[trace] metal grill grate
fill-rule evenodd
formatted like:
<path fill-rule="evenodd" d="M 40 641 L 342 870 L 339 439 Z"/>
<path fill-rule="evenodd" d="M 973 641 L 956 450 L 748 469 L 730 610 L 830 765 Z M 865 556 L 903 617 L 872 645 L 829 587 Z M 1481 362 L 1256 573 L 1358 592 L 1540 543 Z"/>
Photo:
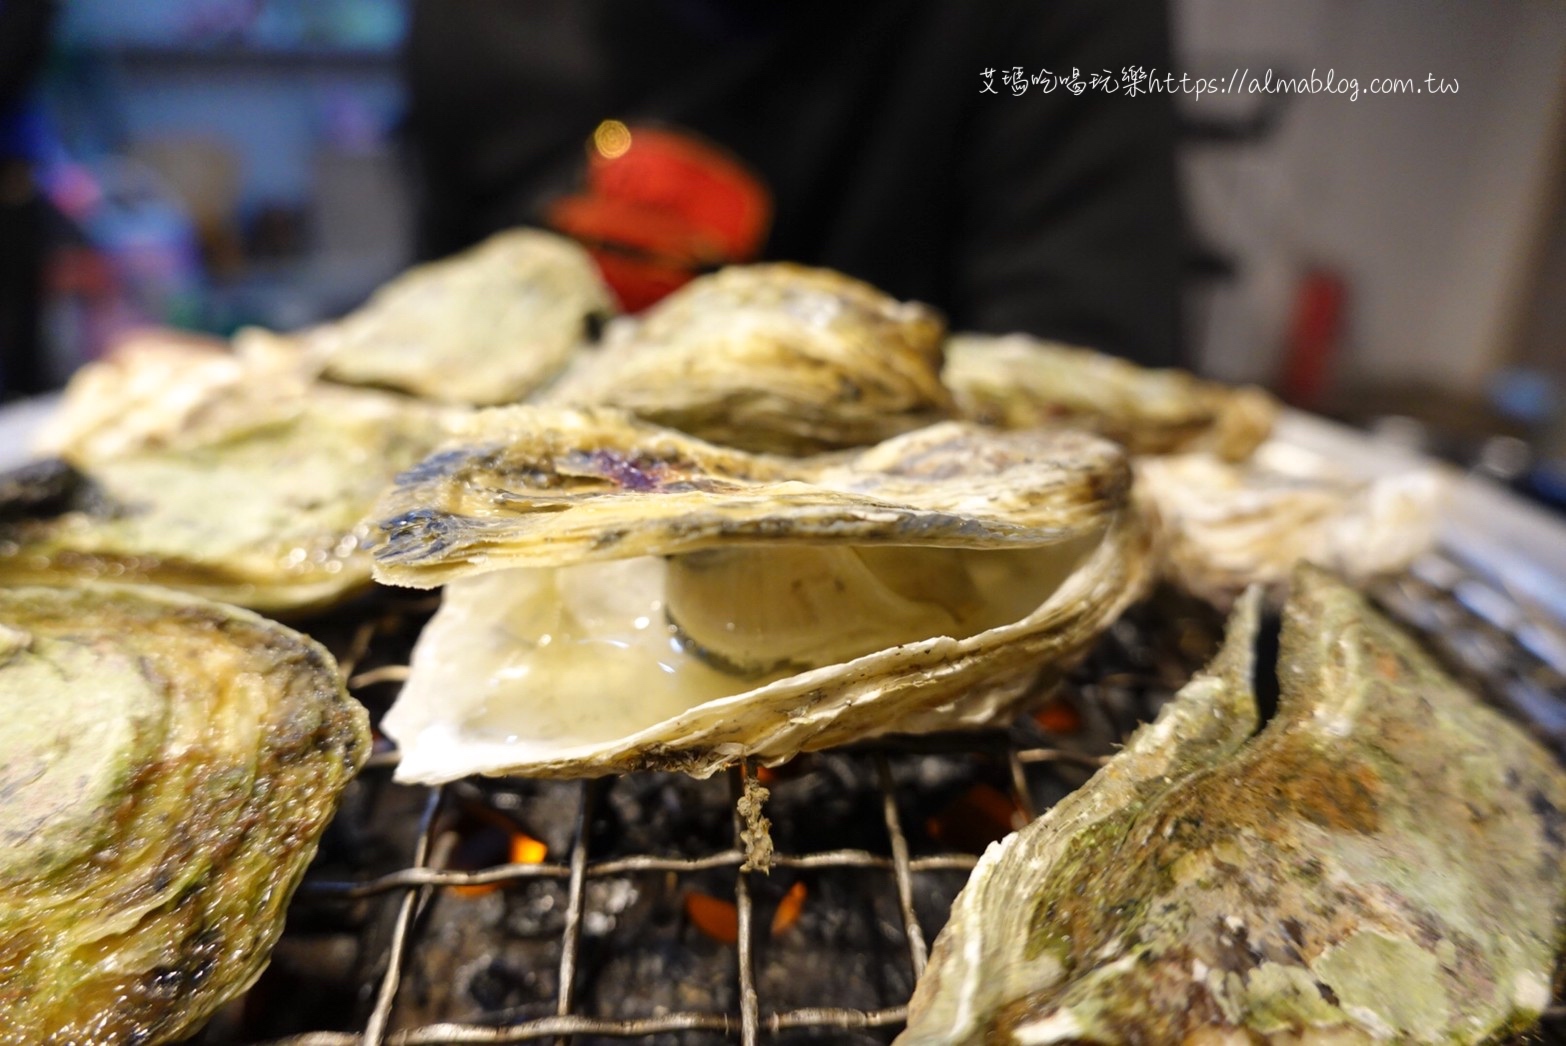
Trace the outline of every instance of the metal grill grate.
<path fill-rule="evenodd" d="M 470 781 L 426 790 L 409 863 L 365 880 L 307 879 L 296 905 L 388 904 L 394 906 L 388 943 L 361 989 L 372 1002 L 363 1023 L 352 1030 L 314 1031 L 271 1040 L 272 1046 L 423 1046 L 536 1042 L 579 1043 L 586 1039 L 642 1039 L 649 1042 L 724 1041 L 753 1046 L 801 1033 L 810 1041 L 835 1041 L 853 1031 L 883 1042 L 905 1021 L 907 996 L 864 1008 L 824 1005 L 776 1009 L 758 985 L 756 874 L 742 869 L 746 856 L 736 820 L 728 847 L 693 857 L 646 852 L 595 857 L 592 830 L 609 791 L 623 778 L 575 783 L 574 817 L 563 859 L 462 870 L 448 867 L 449 847 L 442 846 L 442 813 L 458 803 L 493 800 L 493 794 Z M 1081 745 L 1056 744 L 1029 719 L 1012 731 L 906 739 L 840 751 L 829 758 L 857 765 L 878 799 L 886 846 L 776 853 L 773 868 L 861 876 L 871 891 L 895 891 L 906 985 L 923 972 L 928 950 L 915 896 L 920 879 L 945 873 L 952 889 L 939 895 L 947 902 L 977 858 L 969 852 L 915 853 L 905 822 L 912 799 L 893 768 L 985 763 L 1006 786 L 1010 800 L 1026 820 L 1078 784 L 1137 720 L 1151 716 L 1211 647 L 1215 634 L 1169 636 L 1175 656 L 1154 657 L 1143 625 L 1127 621 L 1111 633 L 1075 681 L 1081 715 L 1098 718 Z M 593 912 L 589 883 L 732 871 L 736 933 L 732 1007 L 675 1009 L 650 1015 L 606 1016 L 581 1012 L 577 989 L 584 970 L 583 929 Z M 438 891 L 487 886 L 517 887 L 542 880 L 562 885 L 565 893 L 552 1014 L 510 1020 L 504 1013 L 481 1021 L 432 1021 L 391 1031 L 400 989 L 412 967 L 425 960 L 421 943 L 422 920 Z M 1426 557 L 1407 574 L 1378 586 L 1372 594 L 1390 612 L 1423 636 L 1438 655 L 1461 673 L 1483 682 L 1486 695 L 1529 724 L 1559 752 L 1566 748 L 1566 637 L 1559 624 L 1521 602 L 1456 555 L 1443 553 Z M 344 652 L 350 664 L 360 663 L 380 632 L 396 629 L 395 614 L 358 629 Z M 399 682 L 406 670 L 390 664 L 356 674 L 351 683 L 364 691 Z M 373 758 L 366 777 L 387 774 L 396 756 L 385 752 Z M 731 770 L 727 802 L 738 796 L 748 767 Z M 1559 1023 L 1563 1012 L 1558 1006 L 1546 1018 Z"/>
<path fill-rule="evenodd" d="M 432 865 L 438 811 L 447 800 L 448 787 L 429 789 L 417 847 L 408 867 L 361 883 L 313 882 L 308 887 L 310 894 L 352 900 L 401 893 L 387 967 L 379 983 L 376 1003 L 362 1034 L 345 1032 L 308 1033 L 274 1041 L 277 1046 L 349 1046 L 389 1043 L 399 1046 L 470 1043 L 515 1043 L 578 1035 L 636 1037 L 687 1031 L 717 1031 L 754 1045 L 763 1035 L 804 1028 L 860 1029 L 898 1026 L 907 1014 L 903 1005 L 871 1010 L 824 1007 L 761 1013 L 751 945 L 754 917 L 749 871 L 736 874 L 738 1013 L 682 1012 L 659 1017 L 618 1020 L 573 1014 L 573 987 L 578 964 L 587 879 L 662 873 L 689 873 L 721 868 L 739 869 L 746 857 L 736 838 L 734 847 L 700 858 L 680 859 L 647 855 L 592 861 L 588 829 L 603 783 L 579 782 L 580 800 L 571 850 L 565 862 L 503 865 L 471 872 L 447 870 Z M 468 1024 L 436 1024 L 387 1035 L 389 1016 L 408 955 L 417 946 L 416 916 L 433 889 L 509 884 L 533 879 L 555 879 L 569 884 L 559 971 L 560 989 L 556 1015 L 503 1027 Z M 879 779 L 890 856 L 854 849 L 773 855 L 773 867 L 791 869 L 843 869 L 888 876 L 896 890 L 909 966 L 915 978 L 924 970 L 928 948 L 913 905 L 913 876 L 930 871 L 968 872 L 977 861 L 972 854 L 952 853 L 913 857 L 903 828 L 887 751 L 859 753 L 858 757 L 873 761 Z M 1026 766 L 1081 758 L 1059 750 L 1010 748 L 1009 762 L 1019 784 L 1026 779 Z M 1012 796 L 1022 810 L 1032 804 L 1025 790 Z M 730 772 L 734 790 L 740 788 L 740 768 Z"/>

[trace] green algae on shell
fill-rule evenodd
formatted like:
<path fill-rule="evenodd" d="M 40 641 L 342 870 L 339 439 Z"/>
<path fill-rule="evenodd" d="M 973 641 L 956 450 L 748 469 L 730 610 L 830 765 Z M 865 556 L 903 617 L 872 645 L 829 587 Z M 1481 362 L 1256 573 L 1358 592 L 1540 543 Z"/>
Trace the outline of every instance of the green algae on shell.
<path fill-rule="evenodd" d="M 184 1038 L 259 975 L 282 928 L 286 906 L 347 783 L 370 752 L 366 712 L 348 697 L 331 656 L 311 640 L 242 610 L 154 588 L 0 588 L 0 695 L 8 722 L 0 743 L 0 978 L 0 1043 L 33 1046 L 145 1046 Z"/>
<path fill-rule="evenodd" d="M 954 415 L 952 399 L 940 380 L 944 321 L 926 305 L 900 302 L 862 282 L 828 270 L 780 263 L 729 267 L 694 280 L 640 316 L 611 323 L 601 349 L 581 354 L 561 380 L 538 400 L 553 405 L 620 407 L 644 419 L 748 451 L 799 454 L 871 444 Z"/>
<path fill-rule="evenodd" d="M 421 635 L 408 680 L 382 727 L 400 743 L 400 779 L 436 782 L 472 773 L 583 776 L 657 766 L 706 775 L 744 755 L 768 761 L 893 730 L 922 731 L 981 725 L 1011 714 L 1040 681 L 1053 681 L 1144 589 L 1152 562 L 1140 514 L 1128 510 L 1127 462 L 1115 445 L 1080 432 L 1003 433 L 957 422 L 933 426 L 858 452 L 799 459 L 751 455 L 638 422 L 614 411 L 511 408 L 474 417 L 461 437 L 403 475 L 377 511 L 384 539 L 376 549 L 378 578 L 389 583 L 446 587 L 440 611 Z"/>
<path fill-rule="evenodd" d="M 227 354 L 156 349 L 84 369 L 68 388 L 63 405 L 46 432 L 48 446 L 66 457 L 79 475 L 54 502 L 40 502 L 24 488 L 0 483 L 14 504 L 0 504 L 0 583 L 21 584 L 100 580 L 161 584 L 270 613 L 319 609 L 367 589 L 371 582 L 362 518 L 398 470 L 422 458 L 443 436 L 454 412 L 388 393 L 314 383 L 274 370 L 253 370 Z"/>
<path fill-rule="evenodd" d="M 943 381 L 952 389 L 962 417 L 1007 428 L 1046 426 L 1081 428 L 1114 439 L 1135 454 L 1209 451 L 1227 460 L 1243 460 L 1268 436 L 1278 407 L 1270 395 L 1255 387 L 1230 387 L 1177 370 L 1144 368 L 1112 356 L 1017 334 L 1005 336 L 958 334 L 947 340 Z"/>
<path fill-rule="evenodd" d="M 902 1044 L 1195 1042 L 1478 1043 L 1526 1026 L 1548 1005 L 1552 972 L 1566 925 L 1566 775 L 1541 745 L 1443 675 L 1416 645 L 1343 584 L 1315 568 L 1300 567 L 1294 576 L 1280 643 L 1280 709 L 1259 733 L 1252 685 L 1259 592 L 1241 601 L 1221 654 L 1084 787 L 986 853 L 955 903 L 912 1001 Z"/>

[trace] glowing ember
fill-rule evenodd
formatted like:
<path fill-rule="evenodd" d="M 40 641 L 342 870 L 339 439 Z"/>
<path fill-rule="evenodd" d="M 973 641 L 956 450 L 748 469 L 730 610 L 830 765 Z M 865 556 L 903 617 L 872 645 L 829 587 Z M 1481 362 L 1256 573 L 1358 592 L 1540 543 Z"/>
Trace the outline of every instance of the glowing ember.
<path fill-rule="evenodd" d="M 776 936 L 788 930 L 798 920 L 807 892 L 805 884 L 800 880 L 790 888 L 778 904 L 772 919 L 770 928 L 772 936 Z"/>
<path fill-rule="evenodd" d="M 474 871 L 506 864 L 541 864 L 548 855 L 548 844 L 525 833 L 507 818 L 480 807 L 463 810 L 453 829 L 458 836 L 446 866 L 454 870 Z M 466 898 L 480 897 L 503 887 L 505 882 L 452 886 L 453 893 Z"/>
<path fill-rule="evenodd" d="M 738 937 L 738 920 L 736 906 L 732 903 L 700 892 L 692 892 L 685 895 L 685 909 L 690 922 L 709 938 L 725 944 L 736 944 Z"/>
<path fill-rule="evenodd" d="M 926 821 L 926 830 L 932 838 L 944 845 L 960 851 L 982 853 L 987 846 L 1026 824 L 1026 818 L 1012 798 L 990 785 L 980 781 L 949 803 L 938 813 Z"/>
<path fill-rule="evenodd" d="M 1035 722 L 1044 730 L 1057 736 L 1066 736 L 1078 733 L 1083 727 L 1081 715 L 1074 705 L 1062 698 L 1054 698 L 1034 714 Z"/>
<path fill-rule="evenodd" d="M 543 862 L 548 853 L 548 845 L 521 832 L 514 832 L 511 841 L 510 854 L 511 864 L 538 864 Z"/>

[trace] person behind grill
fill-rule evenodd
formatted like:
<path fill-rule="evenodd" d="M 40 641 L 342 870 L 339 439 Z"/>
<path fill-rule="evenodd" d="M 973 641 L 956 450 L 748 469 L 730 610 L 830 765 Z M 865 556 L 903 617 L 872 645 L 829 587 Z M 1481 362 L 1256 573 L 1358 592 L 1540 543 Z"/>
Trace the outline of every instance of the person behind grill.
<path fill-rule="evenodd" d="M 868 0 L 852 4 L 807 0 L 414 0 L 405 64 L 410 90 L 408 134 L 420 188 L 420 251 L 425 258 L 448 254 L 506 226 L 550 226 L 588 242 L 628 307 L 643 306 L 697 271 L 755 257 L 834 267 L 901 297 L 928 301 L 945 311 L 954 329 L 1027 332 L 1114 352 L 1151 366 L 1179 363 L 1182 229 L 1174 162 L 1175 126 L 1170 95 L 1106 89 L 1125 72 L 1168 70 L 1169 39 L 1162 0 L 986 0 Z M 1107 74 L 1098 89 L 1072 89 L 1033 75 L 1046 70 L 1063 78 Z M 1019 82 L 1004 71 L 1020 63 L 1031 73 Z"/>

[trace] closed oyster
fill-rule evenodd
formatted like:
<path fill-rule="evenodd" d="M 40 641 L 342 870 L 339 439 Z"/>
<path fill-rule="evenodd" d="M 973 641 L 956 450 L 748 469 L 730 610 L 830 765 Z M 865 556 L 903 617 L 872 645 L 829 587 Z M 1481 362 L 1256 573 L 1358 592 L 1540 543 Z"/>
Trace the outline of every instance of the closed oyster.
<path fill-rule="evenodd" d="M 65 456 L 76 470 L 57 469 L 58 495 L 47 504 L 0 505 L 0 584 L 47 583 L 93 578 L 162 584 L 266 611 L 296 610 L 330 604 L 370 585 L 370 560 L 361 546 L 363 516 L 397 471 L 421 458 L 443 437 L 450 412 L 391 394 L 310 383 L 280 371 L 253 371 L 226 354 L 155 348 L 85 369 L 68 389 L 59 416 L 45 433 L 46 445 Z"/>
<path fill-rule="evenodd" d="M 1278 589 L 1298 561 L 1310 561 L 1357 581 L 1402 568 L 1433 545 L 1439 509 L 1447 486 L 1431 466 L 1358 480 L 1312 450 L 1269 441 L 1246 464 L 1229 464 L 1207 453 L 1138 459 L 1136 467 L 1140 492 L 1154 507 L 1164 533 L 1166 575 L 1178 586 L 1222 608 L 1227 607 L 1249 585 L 1259 583 Z"/>
<path fill-rule="evenodd" d="M 936 313 L 919 303 L 900 303 L 868 285 L 835 272 L 789 264 L 733 266 L 691 282 L 640 317 L 612 323 L 599 352 L 584 354 L 542 400 L 552 405 L 612 406 L 713 442 L 752 451 L 797 454 L 870 444 L 953 415 L 952 399 L 939 380 L 944 323 Z"/>
<path fill-rule="evenodd" d="M 290 339 L 302 352 L 306 364 L 325 377 L 351 384 L 391 388 L 447 403 L 489 405 L 518 401 L 554 377 L 587 339 L 591 322 L 615 311 L 610 293 L 587 252 L 569 239 L 536 229 L 513 229 L 493 236 L 459 255 L 413 268 L 381 287 L 364 306 L 340 320 L 310 329 Z M 250 331 L 243 339 L 261 342 L 277 337 Z"/>
<path fill-rule="evenodd" d="M 962 417 L 1004 427 L 1069 426 L 1096 432 L 1119 442 L 1134 454 L 1162 454 L 1180 451 L 1208 451 L 1228 460 L 1243 460 L 1269 435 L 1277 408 L 1274 399 L 1257 387 L 1227 387 L 1174 369 L 1147 369 L 1107 355 L 1015 334 L 1001 337 L 959 333 L 948 340 L 943 381 L 952 389 Z"/>
<path fill-rule="evenodd" d="M 913 998 L 902 1044 L 1198 1042 L 1469 1043 L 1485 1041 L 1534 1019 L 1549 1001 L 1551 974 L 1566 925 L 1566 775 L 1528 735 L 1446 678 L 1417 646 L 1339 582 L 1312 568 L 1299 569 L 1285 613 L 1278 672 L 1282 693 L 1278 712 L 1259 734 L 1252 684 L 1258 598 L 1242 601 L 1220 656 L 1093 778 L 1039 820 L 990 848 L 956 902 Z"/>
<path fill-rule="evenodd" d="M 0 748 L 0 1010 L 0 1043 L 111 1046 L 161 1043 L 185 1037 L 259 975 L 282 928 L 286 906 L 347 783 L 368 755 L 370 739 L 365 711 L 348 697 L 330 656 L 311 640 L 243 611 L 156 589 L 92 587 L 0 589 L 0 694 L 7 718 Z"/>
<path fill-rule="evenodd" d="M 378 511 L 386 540 L 376 549 L 378 578 L 395 584 L 447 585 L 440 610 L 418 641 L 410 678 L 382 727 L 401 744 L 400 778 L 433 782 L 473 773 L 581 776 L 663 766 L 705 775 L 746 754 L 769 761 L 891 730 L 921 731 L 984 723 L 1011 712 L 1041 677 L 1049 681 L 1141 592 L 1149 557 L 1138 514 L 1126 510 L 1127 465 L 1114 445 L 1080 433 L 1001 433 L 951 422 L 902 436 L 859 453 L 792 459 L 748 455 L 633 421 L 615 412 L 516 408 L 477 416 L 462 441 L 405 473 Z"/>
<path fill-rule="evenodd" d="M 254 366 L 224 350 L 221 342 L 202 347 L 181 336 L 161 337 L 161 333 L 136 338 L 109 357 L 80 368 L 71 378 L 58 407 L 44 420 L 33 441 L 33 451 L 41 456 L 65 458 L 78 466 L 136 451 L 165 446 L 192 437 L 199 441 L 201 427 L 219 429 L 244 422 L 232 414 L 253 415 L 260 404 L 271 403 L 279 413 L 286 412 L 288 401 L 304 392 L 306 380 L 283 366 Z"/>

